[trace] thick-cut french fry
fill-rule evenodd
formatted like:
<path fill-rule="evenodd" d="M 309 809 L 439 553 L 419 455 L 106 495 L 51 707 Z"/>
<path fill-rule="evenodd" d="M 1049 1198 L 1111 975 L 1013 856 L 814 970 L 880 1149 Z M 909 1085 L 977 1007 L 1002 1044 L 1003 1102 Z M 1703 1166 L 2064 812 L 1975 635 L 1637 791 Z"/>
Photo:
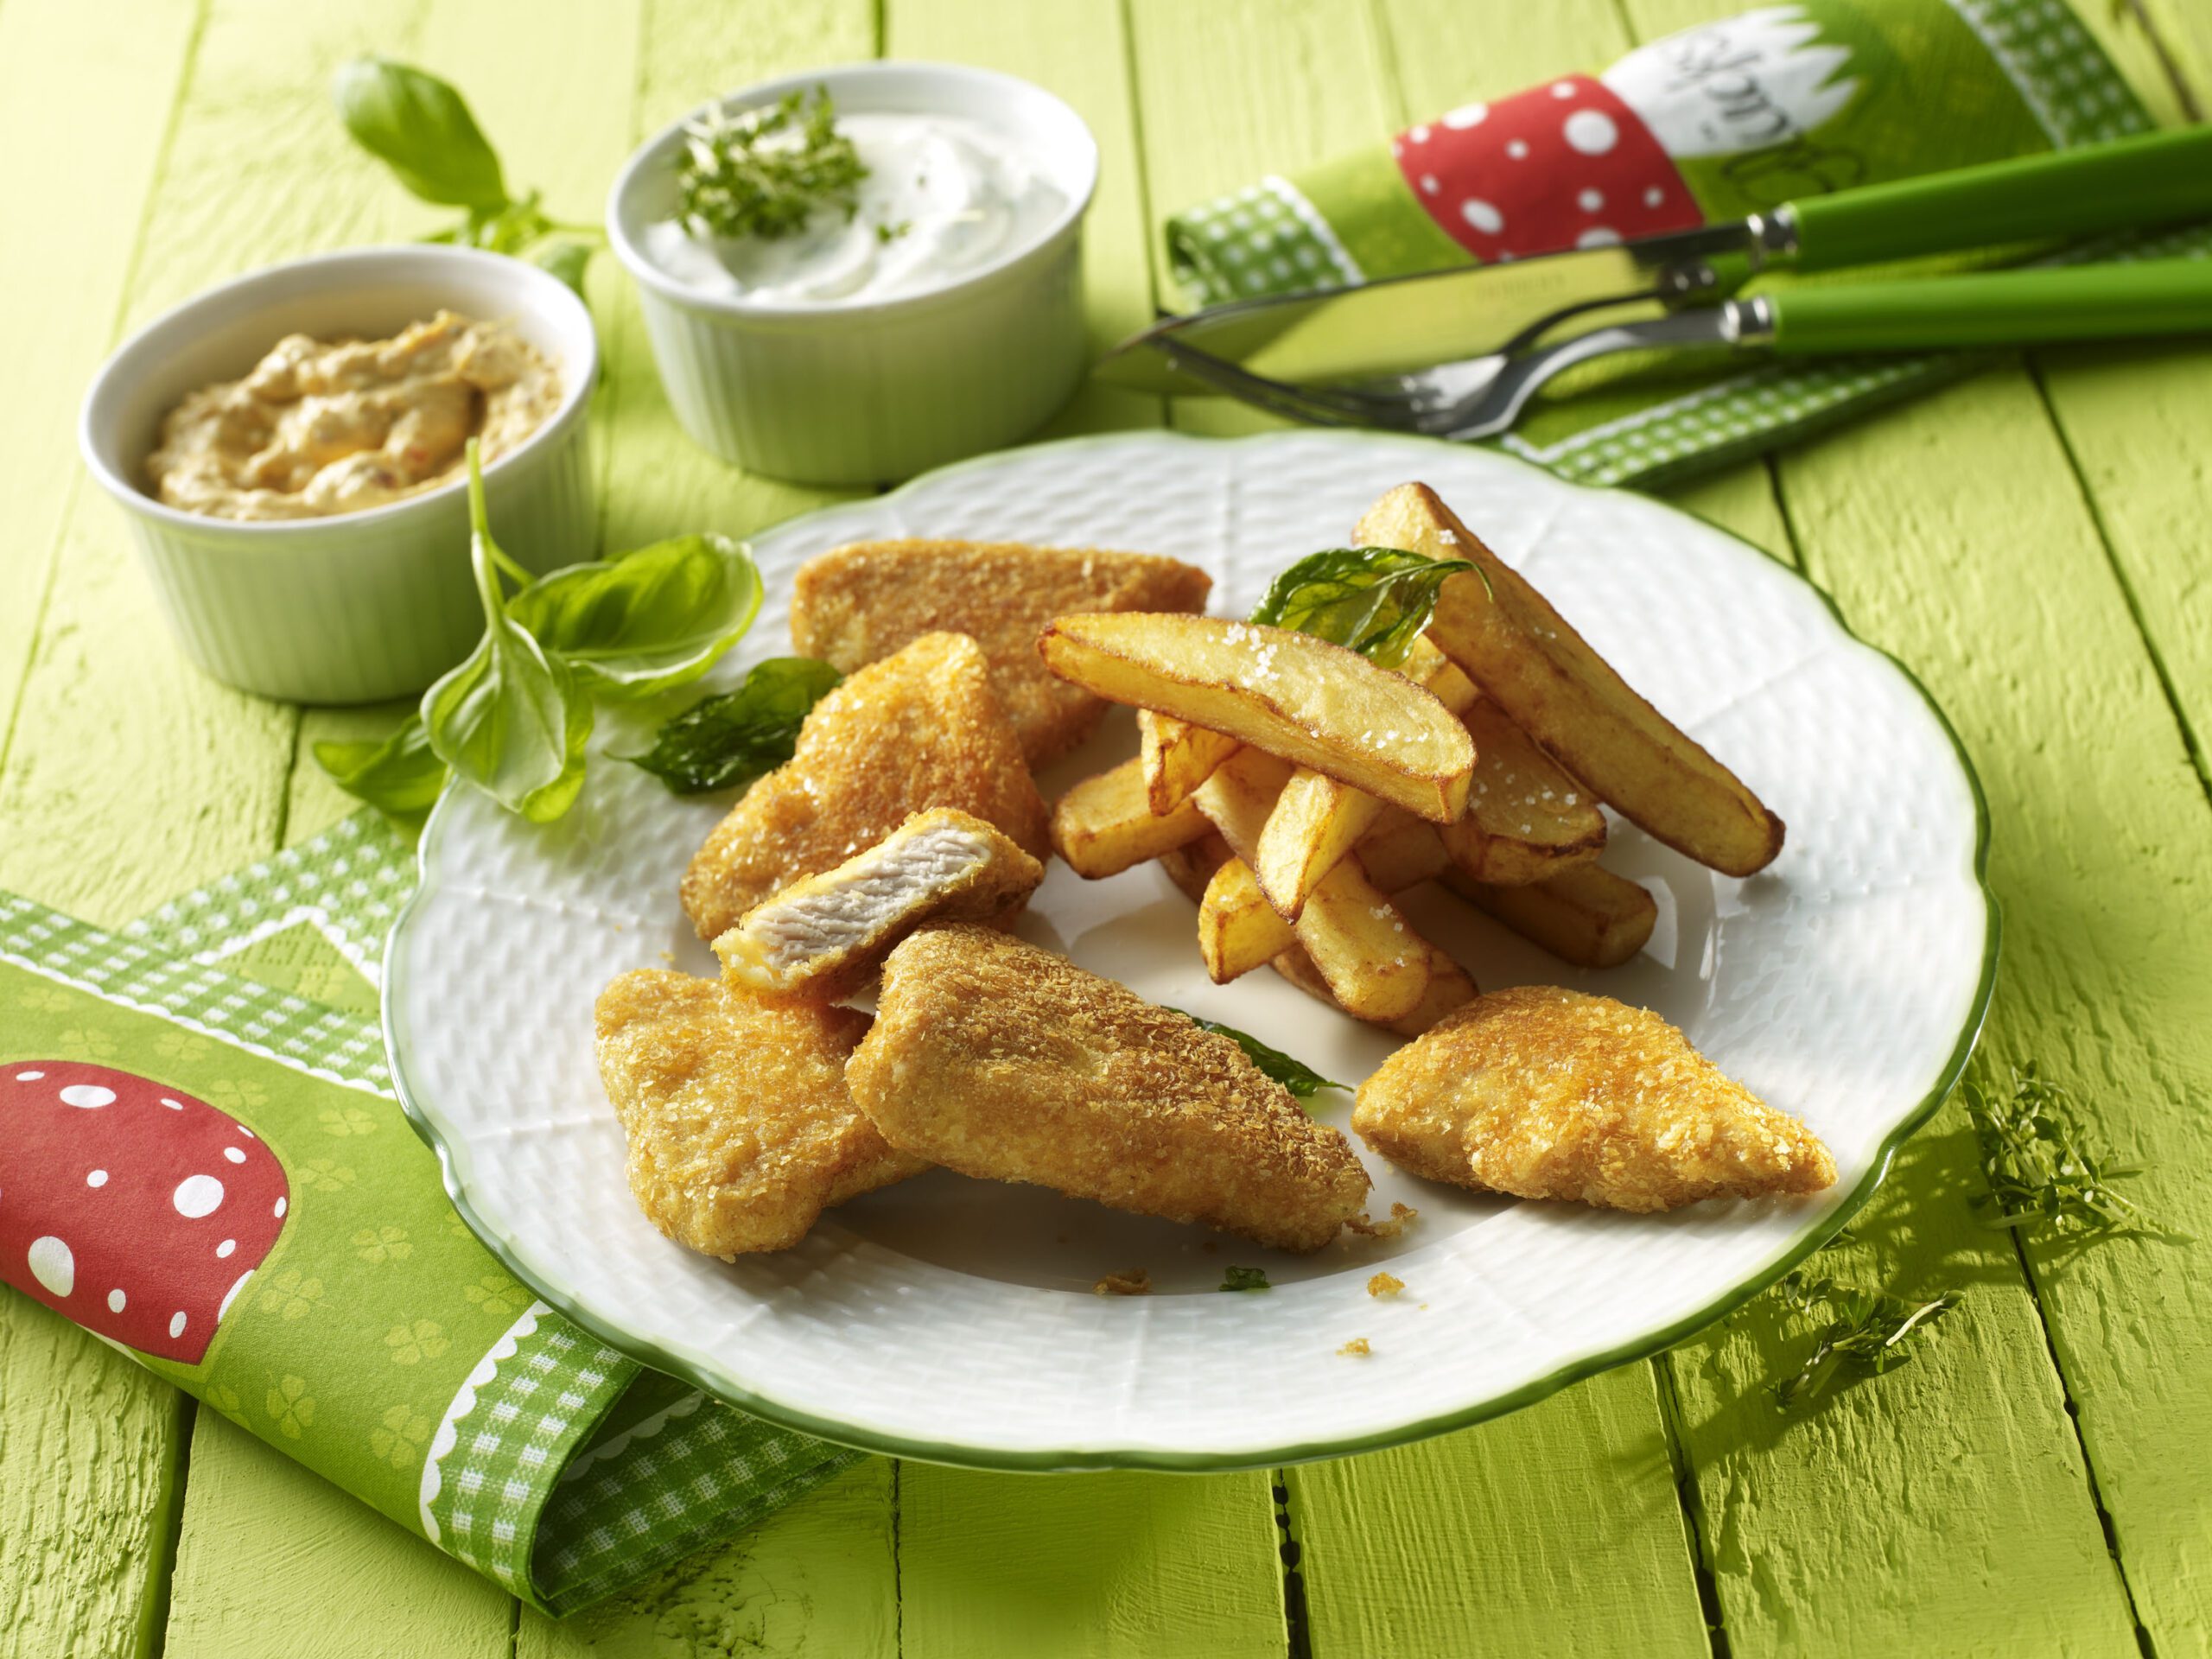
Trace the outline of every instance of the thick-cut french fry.
<path fill-rule="evenodd" d="M 1198 808 L 1221 834 L 1236 856 L 1249 863 L 1255 855 L 1264 825 L 1293 770 L 1289 764 L 1259 749 L 1247 747 L 1240 749 L 1214 771 L 1192 798 Z"/>
<path fill-rule="evenodd" d="M 1383 893 L 1395 893 L 1440 875 L 1450 867 L 1450 860 L 1436 827 L 1393 809 L 1384 814 L 1355 847 L 1352 853 L 1370 882 Z"/>
<path fill-rule="evenodd" d="M 1255 879 L 1281 914 L 1295 919 L 1314 887 L 1388 810 L 1383 802 L 1319 772 L 1300 767 L 1288 779 L 1262 829 L 1252 871 Z"/>
<path fill-rule="evenodd" d="M 1471 976 L 1438 945 L 1430 946 L 1430 978 L 1428 993 L 1411 1013 L 1393 1020 L 1376 1022 L 1380 1027 L 1408 1038 L 1422 1035 L 1455 1009 L 1473 1000 L 1479 991 Z M 1318 1000 L 1346 1014 L 1302 947 L 1294 947 L 1274 959 L 1272 965 L 1277 974 Z"/>
<path fill-rule="evenodd" d="M 1103 879 L 1208 834 L 1210 824 L 1189 801 L 1164 817 L 1152 812 L 1140 762 L 1134 759 L 1072 785 L 1054 805 L 1050 828 L 1052 846 L 1063 860 L 1086 879 Z"/>
<path fill-rule="evenodd" d="M 1140 760 L 1154 812 L 1165 816 L 1185 801 L 1217 767 L 1241 747 L 1238 741 L 1171 716 L 1141 709 L 1137 715 L 1141 745 Z"/>
<path fill-rule="evenodd" d="M 1384 810 L 1384 803 L 1321 772 L 1303 767 L 1294 772 L 1264 830 L 1252 868 L 1254 875 L 1281 915 L 1295 919 L 1314 885 L 1374 825 Z M 1418 639 L 1398 671 L 1429 690 L 1454 714 L 1463 714 L 1480 696 L 1465 676 L 1426 639 Z M 1480 780 L 1484 756 L 1478 739 L 1476 777 Z"/>
<path fill-rule="evenodd" d="M 1157 861 L 1168 878 L 1194 904 L 1201 903 L 1213 874 L 1235 855 L 1217 831 L 1210 830 L 1196 841 L 1162 854 Z"/>
<path fill-rule="evenodd" d="M 1063 615 L 1039 640 L 1044 661 L 1056 673 L 1097 696 L 1184 719 L 1331 776 L 1434 822 L 1450 822 L 1463 810 L 1473 767 L 1473 745 L 1464 728 L 1429 691 L 1352 652 L 1306 633 L 1179 613 Z"/>
<path fill-rule="evenodd" d="M 1414 932 L 1396 907 L 1366 879 L 1354 859 L 1341 861 L 1316 886 L 1296 925 L 1296 937 L 1343 1007 L 1363 1019 L 1382 1024 L 1410 1014 L 1427 996 L 1431 976 L 1429 944 Z"/>
<path fill-rule="evenodd" d="M 1475 563 L 1481 574 L 1463 573 L 1444 582 L 1427 633 L 1510 719 L 1604 799 L 1656 838 L 1726 874 L 1748 875 L 1769 864 L 1783 846 L 1783 825 L 1740 779 L 1641 698 L 1526 580 L 1499 559 L 1424 485 L 1414 483 L 1391 490 L 1359 521 L 1355 541 Z"/>
<path fill-rule="evenodd" d="M 1511 887 L 1485 886 L 1453 869 L 1443 877 L 1446 887 L 1526 938 L 1573 965 L 1592 968 L 1616 967 L 1635 957 L 1649 939 L 1657 918 L 1656 903 L 1643 887 L 1592 863 L 1574 867 L 1537 883 Z"/>
<path fill-rule="evenodd" d="M 1524 885 L 1597 859 L 1606 842 L 1606 823 L 1592 791 L 1551 760 L 1490 700 L 1479 697 L 1464 715 L 1478 749 L 1477 772 L 1466 814 L 1440 831 L 1454 864 L 1474 880 L 1497 886 Z"/>
<path fill-rule="evenodd" d="M 1215 983 L 1225 983 L 1268 963 L 1297 942 L 1293 926 L 1276 913 L 1242 861 L 1232 858 L 1214 872 L 1200 903 L 1198 929 L 1200 952 Z"/>

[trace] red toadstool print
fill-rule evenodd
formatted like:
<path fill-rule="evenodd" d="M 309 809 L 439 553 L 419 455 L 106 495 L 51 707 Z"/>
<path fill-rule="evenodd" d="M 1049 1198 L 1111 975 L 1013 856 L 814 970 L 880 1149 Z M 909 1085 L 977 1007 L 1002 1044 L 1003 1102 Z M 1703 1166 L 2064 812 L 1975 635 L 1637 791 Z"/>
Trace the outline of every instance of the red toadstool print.
<path fill-rule="evenodd" d="M 249 1128 L 212 1106 L 152 1081 L 109 1067 L 56 1060 L 0 1064 L 0 1278 L 97 1334 L 161 1358 L 197 1364 L 224 1313 L 276 1242 L 289 1207 L 288 1181 L 278 1159 Z"/>
<path fill-rule="evenodd" d="M 1576 74 L 1484 105 L 1469 105 L 1400 136 L 1393 149 L 1409 188 L 1445 232 L 1483 263 L 1609 244 L 1701 225 L 1703 215 L 1672 160 L 1643 119 L 1618 94 L 1597 79 Z"/>

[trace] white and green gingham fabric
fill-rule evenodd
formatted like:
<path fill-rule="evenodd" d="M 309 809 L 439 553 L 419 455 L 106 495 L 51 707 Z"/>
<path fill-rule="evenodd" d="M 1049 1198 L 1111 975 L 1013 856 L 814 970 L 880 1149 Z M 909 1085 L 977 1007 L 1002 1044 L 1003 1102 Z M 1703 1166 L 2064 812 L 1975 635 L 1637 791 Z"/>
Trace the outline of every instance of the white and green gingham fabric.
<path fill-rule="evenodd" d="M 351 1489 L 516 1594 L 557 1615 L 587 1605 L 791 1503 L 862 1455 L 747 1416 L 604 1345 L 515 1282 L 470 1235 L 439 1187 L 435 1164 L 399 1125 L 374 1006 L 383 937 L 416 879 L 412 845 L 365 810 L 309 841 L 185 894 L 112 934 L 11 895 L 0 894 L 0 1001 L 24 1008 L 27 1052 L 125 1066 L 253 1115 L 285 1152 L 298 1220 L 320 1206 L 374 1205 L 373 1215 L 302 1233 L 264 1306 L 277 1309 L 266 1327 L 289 1338 L 327 1320 L 333 1329 L 305 1359 L 265 1349 L 259 1326 L 230 1317 L 201 1367 L 149 1363 L 216 1409 Z M 402 1319 L 362 1312 L 348 1281 L 428 1268 L 446 1275 Z M 270 1062 L 321 1091 L 296 1111 L 317 1134 L 285 1140 L 282 1073 L 238 1074 L 238 1053 Z M 296 993 L 301 978 L 357 974 L 364 1006 L 340 1007 Z M 372 1392 L 353 1386 L 361 1348 L 397 1361 Z M 406 1205 L 438 1225 L 390 1224 Z M 453 1370 L 454 1381 L 432 1380 L 430 1357 Z"/>

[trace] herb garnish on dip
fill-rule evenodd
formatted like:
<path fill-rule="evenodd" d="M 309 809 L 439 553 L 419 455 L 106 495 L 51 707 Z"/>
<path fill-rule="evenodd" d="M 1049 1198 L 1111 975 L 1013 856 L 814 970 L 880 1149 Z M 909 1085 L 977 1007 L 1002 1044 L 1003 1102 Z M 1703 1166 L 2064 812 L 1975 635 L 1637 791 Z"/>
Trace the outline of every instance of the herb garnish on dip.
<path fill-rule="evenodd" d="M 647 226 L 642 238 L 645 257 L 670 276 L 707 295 L 799 304 L 895 298 L 930 290 L 969 273 L 1040 236 L 1065 206 L 1065 197 L 998 132 L 980 122 L 950 115 L 861 111 L 839 119 L 825 90 L 790 93 L 773 106 L 734 117 L 714 111 L 690 124 L 678 166 L 680 204 L 675 216 Z"/>
<path fill-rule="evenodd" d="M 563 397 L 558 370 L 512 326 L 443 311 L 387 340 L 319 340 L 302 334 L 284 337 L 244 379 L 210 385 L 188 394 L 163 419 L 159 445 L 146 463 L 153 492 L 164 505 L 205 516 L 262 521 L 327 517 L 381 506 L 450 483 L 462 475 L 467 442 L 476 437 L 487 461 L 519 446 L 554 414 Z"/>

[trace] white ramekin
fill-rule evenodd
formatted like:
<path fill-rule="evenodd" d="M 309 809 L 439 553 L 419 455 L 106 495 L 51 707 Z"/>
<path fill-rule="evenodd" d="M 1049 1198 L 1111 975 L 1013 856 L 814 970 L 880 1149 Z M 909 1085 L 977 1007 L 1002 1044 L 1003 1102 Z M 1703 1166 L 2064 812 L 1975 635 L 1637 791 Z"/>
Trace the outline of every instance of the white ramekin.
<path fill-rule="evenodd" d="M 1033 431 L 1070 397 L 1085 369 L 1086 346 L 1079 254 L 1082 220 L 1096 185 L 1099 152 L 1082 119 L 1058 98 L 1014 77 L 962 66 L 893 61 L 843 66 L 760 83 L 717 100 L 725 112 L 763 107 L 795 89 L 825 87 L 839 111 L 957 114 L 993 127 L 1021 149 L 1067 199 L 1045 233 L 988 265 L 923 293 L 887 300 L 774 304 L 701 292 L 665 274 L 644 255 L 645 227 L 673 216 L 684 120 L 668 126 L 632 157 L 611 192 L 607 220 L 613 248 L 636 283 L 658 372 L 681 425 L 709 453 L 756 472 L 810 483 L 860 485 L 894 481 L 947 461 L 1004 446 Z"/>
<path fill-rule="evenodd" d="M 504 550 L 536 572 L 591 558 L 598 530 L 586 443 L 587 406 L 599 371 L 595 333 L 583 302 L 556 277 L 524 261 L 456 247 L 416 245 L 350 250 L 277 265 L 209 290 L 159 318 L 130 339 L 95 376 L 80 416 L 80 448 L 95 478 L 123 505 L 168 618 L 188 658 L 218 679 L 262 696 L 313 703 L 370 702 L 420 690 L 474 648 L 485 626 L 471 575 L 464 481 L 378 509 L 317 519 L 248 524 L 187 513 L 162 505 L 146 491 L 144 468 L 165 413 L 192 389 L 244 375 L 284 334 L 386 338 L 445 308 L 480 319 L 506 321 L 561 368 L 563 396 L 541 429 L 486 469 L 486 487 L 492 531 Z"/>

